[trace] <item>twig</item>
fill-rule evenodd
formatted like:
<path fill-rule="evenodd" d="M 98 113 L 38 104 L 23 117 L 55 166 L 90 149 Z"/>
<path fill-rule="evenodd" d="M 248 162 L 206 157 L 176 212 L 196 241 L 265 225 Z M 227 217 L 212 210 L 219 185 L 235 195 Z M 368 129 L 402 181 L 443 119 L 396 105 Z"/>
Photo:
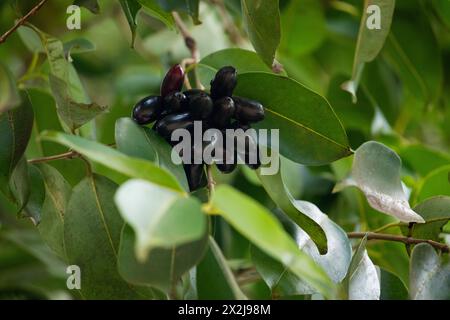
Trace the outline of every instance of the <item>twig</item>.
<path fill-rule="evenodd" d="M 69 159 L 79 158 L 81 155 L 77 152 L 72 150 L 72 151 L 67 152 L 62 154 L 51 156 L 28 160 L 28 163 L 33 164 L 35 164 L 49 162 L 58 160 Z"/>
<path fill-rule="evenodd" d="M 178 13 L 174 11 L 172 13 L 175 23 L 177 27 L 184 39 L 185 44 L 189 51 L 194 65 L 200 61 L 200 54 L 195 40 L 190 33 L 188 29 L 181 18 Z M 203 90 L 204 88 L 200 81 L 196 68 L 194 68 L 194 73 L 196 80 L 196 87 Z"/>
<path fill-rule="evenodd" d="M 3 34 L 0 38 L 0 44 L 5 42 L 8 37 L 14 32 L 22 25 L 42 7 L 47 1 L 48 0 L 41 0 L 38 4 L 29 11 L 26 15 L 19 19 L 13 27 Z"/>
<path fill-rule="evenodd" d="M 407 245 L 423 243 L 427 243 L 440 250 L 443 252 L 450 253 L 450 248 L 446 244 L 440 243 L 432 240 L 424 239 L 418 239 L 410 237 L 394 235 L 390 234 L 383 234 L 371 232 L 351 232 L 347 234 L 349 238 L 363 238 L 367 235 L 367 240 L 385 240 L 390 241 L 401 242 Z"/>
<path fill-rule="evenodd" d="M 65 160 L 65 159 L 69 160 L 77 158 L 81 158 L 82 156 L 81 154 L 73 150 L 64 153 L 56 155 L 39 158 L 27 160 L 29 164 L 35 164 L 48 162 L 60 160 Z M 106 145 L 109 147 L 114 147 L 117 145 L 114 143 Z"/>
<path fill-rule="evenodd" d="M 223 1 L 224 0 L 210 0 L 211 3 L 217 6 L 219 14 L 223 22 L 224 27 L 226 32 L 229 36 L 231 41 L 235 44 L 238 45 L 244 42 L 244 40 L 240 33 L 238 28 L 235 25 L 232 18 L 228 12 Z"/>
<path fill-rule="evenodd" d="M 207 174 L 207 187 L 209 192 L 210 198 L 211 199 L 212 199 L 214 194 L 216 182 L 215 183 L 212 171 L 212 166 L 210 165 L 208 165 L 206 170 Z"/>

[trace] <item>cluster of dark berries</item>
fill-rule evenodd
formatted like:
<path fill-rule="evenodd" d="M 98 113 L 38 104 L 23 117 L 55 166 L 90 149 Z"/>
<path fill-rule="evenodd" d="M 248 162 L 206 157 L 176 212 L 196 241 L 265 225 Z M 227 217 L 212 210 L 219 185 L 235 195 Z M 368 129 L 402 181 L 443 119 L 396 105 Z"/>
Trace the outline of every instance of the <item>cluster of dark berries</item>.
<path fill-rule="evenodd" d="M 258 122 L 264 119 L 264 108 L 259 102 L 232 95 L 237 83 L 237 73 L 235 68 L 228 66 L 221 68 L 211 82 L 210 94 L 202 90 L 194 89 L 181 92 L 183 86 L 185 75 L 183 68 L 179 65 L 175 65 L 169 70 L 162 83 L 160 96 L 148 96 L 137 103 L 133 110 L 132 116 L 135 122 L 142 126 L 155 122 L 153 129 L 172 146 L 171 135 L 177 129 L 186 129 L 193 134 L 194 121 L 201 121 L 203 131 L 214 128 L 220 130 L 225 138 L 225 129 L 241 129 L 245 131 L 250 129 L 250 124 Z M 184 165 L 191 192 L 202 186 L 205 180 L 204 164 L 195 164 L 191 162 Z M 217 169 L 224 173 L 231 173 L 237 167 L 238 155 L 235 151 L 234 157 L 229 154 L 228 149 L 237 150 L 236 146 L 232 149 L 227 147 L 222 149 L 223 161 L 216 161 Z M 252 170 L 260 167 L 259 152 L 257 152 L 256 163 L 250 164 L 249 155 L 244 153 L 245 162 Z M 250 150 L 249 144 L 257 145 L 254 140 L 250 141 L 245 142 L 245 150 Z M 193 147 L 192 154 L 196 152 Z M 232 158 L 232 161 L 225 161 Z"/>

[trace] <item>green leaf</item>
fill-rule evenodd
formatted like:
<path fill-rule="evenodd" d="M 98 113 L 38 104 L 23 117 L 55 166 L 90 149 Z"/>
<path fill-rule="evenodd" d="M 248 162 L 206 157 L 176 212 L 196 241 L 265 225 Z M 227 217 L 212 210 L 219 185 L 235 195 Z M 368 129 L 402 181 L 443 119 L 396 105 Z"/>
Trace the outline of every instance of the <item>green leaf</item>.
<path fill-rule="evenodd" d="M 40 224 L 42 217 L 42 207 L 44 203 L 45 197 L 45 187 L 43 178 L 40 172 L 36 166 L 32 165 L 27 165 L 25 160 L 28 170 L 28 175 L 29 181 L 27 181 L 29 185 L 30 193 L 27 203 L 22 213 L 22 215 L 26 217 L 30 217 L 35 225 Z"/>
<path fill-rule="evenodd" d="M 170 12 L 168 12 L 162 9 L 160 5 L 155 1 L 157 0 L 137 0 L 142 6 L 145 10 L 147 12 L 152 16 L 158 19 L 166 25 L 167 27 L 172 28 L 174 27 L 174 20 Z"/>
<path fill-rule="evenodd" d="M 375 114 L 375 108 L 369 96 L 364 89 L 360 91 L 358 101 L 354 104 L 349 103 L 350 99 L 350 95 L 339 87 L 345 80 L 346 76 L 342 75 L 337 75 L 330 80 L 327 94 L 327 98 L 339 118 L 342 122 L 346 130 L 357 130 L 363 132 L 368 138 L 371 134 L 371 129 Z"/>
<path fill-rule="evenodd" d="M 446 165 L 432 171 L 422 179 L 420 180 L 416 189 L 414 192 L 414 203 L 421 202 L 428 198 L 435 196 L 441 195 L 450 196 L 450 182 L 448 178 L 450 171 L 450 165 Z"/>
<path fill-rule="evenodd" d="M 8 184 L 14 169 L 23 155 L 28 144 L 32 129 L 34 116 L 33 111 L 29 102 L 29 98 L 26 94 L 22 94 L 22 104 L 15 108 L 4 113 L 0 113 L 0 192 L 2 192 L 9 197 L 10 194 Z"/>
<path fill-rule="evenodd" d="M 194 24 L 200 24 L 199 17 L 199 4 L 200 0 L 156 0 L 159 4 L 164 10 L 168 12 L 175 11 L 179 11 L 184 12 L 188 14 L 192 17 Z"/>
<path fill-rule="evenodd" d="M 63 43 L 59 40 L 49 35 L 42 32 L 33 26 L 33 29 L 39 36 L 46 53 L 50 67 L 49 81 L 51 90 L 54 98 L 57 104 L 57 110 L 59 115 L 71 131 L 75 130 L 105 111 L 106 107 L 100 106 L 90 101 L 72 64 L 66 58 Z"/>
<path fill-rule="evenodd" d="M 74 3 L 74 5 L 76 5 L 84 7 L 94 14 L 99 14 L 100 12 L 100 7 L 98 3 L 98 0 L 75 0 Z"/>
<path fill-rule="evenodd" d="M 425 243 L 415 245 L 411 255 L 410 270 L 410 297 L 414 300 L 446 300 L 450 299 L 450 263 L 443 263 L 433 247 Z"/>
<path fill-rule="evenodd" d="M 42 206 L 41 215 L 41 220 L 38 226 L 38 229 L 42 238 L 51 249 L 60 257 L 65 260 L 66 256 L 64 245 L 64 218 L 72 190 L 70 185 L 58 171 L 50 165 L 44 164 L 39 164 L 37 167 L 41 174 L 45 188 L 45 199 Z"/>
<path fill-rule="evenodd" d="M 54 100 L 50 94 L 36 89 L 31 89 L 26 92 L 28 92 L 35 116 L 35 123 L 34 128 L 36 137 L 39 137 L 41 133 L 48 130 L 59 131 L 63 131 L 60 121 L 56 112 L 56 105 Z M 56 168 L 72 186 L 79 183 L 85 176 L 85 163 L 80 159 L 72 159 L 70 160 L 61 160 L 52 162 L 52 166 Z M 65 153 L 69 150 L 61 145 L 35 138 L 37 149 L 41 152 L 35 157 L 44 157 Z"/>
<path fill-rule="evenodd" d="M 17 29 L 18 33 L 22 41 L 22 42 L 27 48 L 30 52 L 35 53 L 44 53 L 45 51 L 43 45 L 39 36 L 34 30 L 29 27 L 25 26 L 22 26 Z"/>
<path fill-rule="evenodd" d="M 416 13 L 415 19 L 411 20 L 411 12 L 403 11 L 397 11 L 392 24 L 392 31 L 388 38 L 383 54 L 386 59 L 395 69 L 408 93 L 413 96 L 412 100 L 416 102 L 420 102 L 422 107 L 435 101 L 439 97 L 442 90 L 443 76 L 443 65 L 438 42 L 430 24 L 430 20 L 426 14 L 426 10 L 421 7 L 421 3 L 417 0 L 410 1 L 414 6 L 422 9 L 418 11 L 411 11 Z M 422 49 L 427 47 L 427 51 Z M 426 65 L 422 61 L 427 61 Z"/>
<path fill-rule="evenodd" d="M 14 169 L 9 182 L 10 195 L 9 195 L 11 203 L 14 207 L 16 214 L 20 214 L 23 216 L 28 216 L 23 211 L 27 204 L 30 197 L 31 191 L 30 186 L 31 188 L 27 161 L 25 157 L 22 157 Z M 39 216 L 36 217 L 30 216 L 35 224 L 39 222 Z M 8 196 L 8 192 L 4 195 Z M 5 186 L 6 188 L 9 186 Z"/>
<path fill-rule="evenodd" d="M 271 68 L 274 60 L 276 51 L 280 43 L 281 34 L 279 4 L 278 0 L 269 1 L 247 0 L 241 0 L 243 19 L 251 42 L 256 51 L 267 66 Z"/>
<path fill-rule="evenodd" d="M 7 67 L 2 63 L 0 63 L 0 114 L 16 107 L 20 104 L 21 101 L 15 81 L 11 73 Z"/>
<path fill-rule="evenodd" d="M 299 248 L 310 256 L 317 264 L 321 266 L 328 275 L 336 284 L 343 280 L 347 273 L 351 259 L 351 245 L 344 231 L 317 208 L 314 204 L 304 201 L 295 201 L 294 204 L 298 209 L 304 212 L 320 225 L 326 233 L 329 249 L 327 254 L 321 255 L 309 236 L 302 230 L 295 226 L 293 228 L 296 241 Z M 254 262 L 257 270 L 262 276 L 267 284 L 275 294 L 285 296 L 311 294 L 316 292 L 303 281 L 298 278 L 294 273 L 288 270 L 288 266 L 284 266 L 280 263 L 254 248 L 252 251 L 252 259 Z"/>
<path fill-rule="evenodd" d="M 300 251 L 295 243 L 283 229 L 280 223 L 263 207 L 250 198 L 238 192 L 227 186 L 219 186 L 214 195 L 212 201 L 213 206 L 218 210 L 223 218 L 240 233 L 251 241 L 256 246 L 270 256 L 288 267 L 294 274 L 302 279 L 323 295 L 327 297 L 333 297 L 335 288 L 332 282 L 323 270 L 306 254 Z"/>
<path fill-rule="evenodd" d="M 126 281 L 133 284 L 151 286 L 167 292 L 169 292 L 173 284 L 177 282 L 181 277 L 184 274 L 200 262 L 208 246 L 208 236 L 206 232 L 202 239 L 169 249 L 155 248 L 149 252 L 147 259 L 143 262 L 139 262 L 135 255 L 135 236 L 131 227 L 126 224 L 123 229 L 120 244 L 118 263 L 119 272 Z"/>
<path fill-rule="evenodd" d="M 59 143 L 64 145 L 80 153 L 89 158 L 93 161 L 99 163 L 124 175 L 131 178 L 139 178 L 167 187 L 176 191 L 183 192 L 183 190 L 175 178 L 171 174 L 148 161 L 130 157 L 114 149 L 93 141 L 88 140 L 80 137 L 62 133 L 49 131 L 41 135 L 42 139 Z"/>
<path fill-rule="evenodd" d="M 86 178 L 75 187 L 67 207 L 67 211 L 64 217 L 64 240 L 68 262 L 68 264 L 80 266 L 81 272 L 81 288 L 80 292 L 85 299 L 140 299 L 144 298 L 136 288 L 127 284 L 119 275 L 117 269 L 117 254 L 119 246 L 120 234 L 124 223 L 116 209 L 112 200 L 117 187 L 114 183 L 101 176 L 94 175 Z"/>
<path fill-rule="evenodd" d="M 411 236 L 418 239 L 425 239 L 437 241 L 441 240 L 439 236 L 444 226 L 450 219 L 450 197 L 446 196 L 439 196 L 435 197 L 429 198 L 421 203 L 414 207 L 414 211 L 421 215 L 425 222 L 424 224 L 414 224 L 411 228 Z"/>
<path fill-rule="evenodd" d="M 319 250 L 320 254 L 325 254 L 328 250 L 326 234 L 319 224 L 312 219 L 308 214 L 302 212 L 294 203 L 295 201 L 283 182 L 281 174 L 281 167 L 277 174 L 271 175 L 263 175 L 258 172 L 258 176 L 264 188 L 271 198 L 282 211 L 288 216 L 301 228 L 309 235 Z"/>
<path fill-rule="evenodd" d="M 346 294 L 349 300 L 380 300 L 380 281 L 375 267 L 368 255 L 365 247 L 367 240 L 366 236 L 359 245 L 352 258 L 346 277 L 343 282 L 344 290 L 348 290 Z"/>
<path fill-rule="evenodd" d="M 136 235 L 136 255 L 139 261 L 145 261 L 150 251 L 156 247 L 167 249 L 200 239 L 205 232 L 206 228 L 206 221 L 205 216 L 202 212 L 200 202 L 194 198 L 187 198 L 179 193 L 142 180 L 130 180 L 124 184 L 119 188 L 115 197 L 116 204 L 125 222 L 132 227 Z"/>
<path fill-rule="evenodd" d="M 364 3 L 363 13 L 361 21 L 359 33 L 356 46 L 353 69 L 352 79 L 342 85 L 342 88 L 352 94 L 354 102 L 355 104 L 357 100 L 356 94 L 360 79 L 364 66 L 364 64 L 372 61 L 377 57 L 384 45 L 390 31 L 395 5 L 395 0 L 366 0 Z M 379 28 L 369 28 L 370 22 L 377 18 L 377 14 L 380 19 L 380 23 Z M 369 6 L 373 5 L 378 7 L 379 11 L 368 11 Z"/>
<path fill-rule="evenodd" d="M 280 141 L 280 153 L 284 156 L 295 162 L 307 165 L 320 165 L 327 164 L 351 154 L 346 134 L 339 120 L 328 102 L 321 96 L 308 89 L 290 78 L 267 73 L 252 72 L 239 75 L 235 94 L 259 101 L 265 106 L 266 119 L 254 126 L 259 129 L 279 129 Z"/>
<path fill-rule="evenodd" d="M 231 65 L 237 69 L 238 73 L 257 72 L 257 71 L 270 72 L 272 71 L 261 59 L 255 52 L 247 50 L 236 48 L 230 48 L 217 51 L 205 57 L 200 61 L 200 65 L 204 65 L 212 69 L 213 72 L 217 72 L 221 68 L 227 65 Z"/>
<path fill-rule="evenodd" d="M 406 195 L 403 190 L 400 177 L 401 165 L 401 160 L 394 151 L 377 142 L 371 141 L 365 143 L 358 148 L 355 155 L 350 179 L 347 180 L 346 184 L 358 187 L 365 195 L 370 206 L 379 211 L 395 217 L 404 222 L 417 222 L 422 223 L 425 221 L 418 214 L 411 209 Z"/>
<path fill-rule="evenodd" d="M 327 33 L 325 16 L 320 2 L 313 0 L 299 0 L 295 1 L 291 1 L 286 8 L 282 11 L 281 20 L 281 36 L 280 51 L 292 56 L 297 57 L 312 52 L 322 44 L 326 38 Z M 314 33 L 310 31 L 314 29 Z"/>
<path fill-rule="evenodd" d="M 242 300 L 247 299 L 240 289 L 232 272 L 227 264 L 227 262 L 215 240 L 210 235 L 209 240 L 209 248 L 202 260 L 198 265 L 196 271 L 196 285 L 199 299 L 204 300 Z"/>
<path fill-rule="evenodd" d="M 122 118 L 117 120 L 115 131 L 115 138 L 118 150 L 130 156 L 147 160 L 152 161 L 160 167 L 170 171 L 176 178 L 179 183 L 185 190 L 189 190 L 187 179 L 182 165 L 176 165 L 172 159 L 172 149 L 170 145 L 154 131 L 148 128 L 139 126 L 129 118 Z M 179 157 L 175 153 L 174 157 Z"/>
<path fill-rule="evenodd" d="M 137 26 L 137 16 L 139 12 L 142 7 L 140 3 L 136 0 L 119 0 L 120 3 L 122 7 L 122 9 L 130 27 L 131 33 L 132 34 L 131 47 L 134 47 L 135 40 L 136 36 Z"/>
<path fill-rule="evenodd" d="M 432 171 L 446 165 L 450 164 L 450 155 L 439 150 L 434 149 L 420 144 L 414 144 L 403 147 L 399 150 L 399 154 L 404 163 L 410 168 L 422 176 L 426 176 L 428 174 Z"/>
<path fill-rule="evenodd" d="M 68 58 L 70 62 L 71 60 L 71 54 L 77 54 L 91 52 L 96 50 L 96 48 L 95 44 L 84 38 L 77 38 L 75 39 L 74 39 L 64 43 L 63 46 L 65 54 Z"/>
<path fill-rule="evenodd" d="M 380 300 L 408 300 L 408 291 L 403 283 L 398 277 L 391 273 L 385 270 L 380 268 L 380 283 L 381 291 Z"/>

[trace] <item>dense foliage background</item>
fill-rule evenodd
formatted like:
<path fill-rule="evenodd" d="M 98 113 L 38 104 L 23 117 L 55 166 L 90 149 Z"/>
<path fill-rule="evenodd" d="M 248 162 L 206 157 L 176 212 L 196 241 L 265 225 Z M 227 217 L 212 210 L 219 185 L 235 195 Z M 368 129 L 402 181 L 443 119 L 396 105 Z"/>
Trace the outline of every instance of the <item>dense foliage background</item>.
<path fill-rule="evenodd" d="M 0 46 L 0 298 L 87 299 L 246 299 L 450 299 L 449 235 L 450 199 L 450 0 L 263 0 L 166 0 L 74 1 L 82 7 L 80 30 L 68 30 L 66 9 L 73 1 L 48 1 Z M 237 93 L 263 102 L 268 117 L 257 127 L 280 129 L 281 173 L 266 177 L 243 166 L 230 176 L 214 170 L 215 190 L 204 189 L 188 195 L 184 171 L 170 161 L 170 148 L 150 130 L 140 128 L 128 118 L 134 104 L 145 95 L 158 94 L 161 80 L 171 65 L 187 61 L 191 85 L 201 82 L 207 87 L 217 68 L 233 64 L 239 71 Z M 0 1 L 0 31 L 1 35 L 41 1 Z M 381 30 L 366 29 L 368 4 L 381 6 Z M 68 290 L 66 268 L 69 264 L 81 267 L 81 290 Z"/>

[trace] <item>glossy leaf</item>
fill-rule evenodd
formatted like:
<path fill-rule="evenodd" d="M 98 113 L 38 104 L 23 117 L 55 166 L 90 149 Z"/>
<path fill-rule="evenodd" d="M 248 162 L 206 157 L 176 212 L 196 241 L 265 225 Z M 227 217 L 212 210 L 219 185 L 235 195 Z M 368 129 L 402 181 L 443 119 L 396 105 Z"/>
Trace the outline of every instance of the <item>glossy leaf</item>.
<path fill-rule="evenodd" d="M 86 178 L 75 187 L 69 201 L 64 219 L 64 242 L 67 256 L 68 264 L 80 266 L 81 272 L 81 295 L 86 299 L 134 299 L 145 298 L 136 288 L 127 284 L 120 276 L 117 271 L 117 260 L 121 229 L 124 224 L 112 200 L 117 187 L 114 183 L 101 176 L 94 175 Z"/>
<path fill-rule="evenodd" d="M 181 276 L 187 272 L 194 266 L 199 263 L 206 251 L 208 244 L 208 237 L 206 233 L 202 239 L 176 247 L 170 249 L 156 248 L 150 251 L 148 257 L 144 262 L 140 262 L 135 255 L 135 236 L 131 227 L 125 225 L 121 237 L 118 261 L 118 267 L 120 275 L 128 282 L 133 284 L 151 286 L 169 293 L 173 283 L 179 280 Z"/>
<path fill-rule="evenodd" d="M 448 262 L 444 264 L 433 247 L 425 243 L 415 245 L 411 255 L 410 272 L 410 297 L 414 300 L 446 300 L 450 299 L 450 265 Z"/>
<path fill-rule="evenodd" d="M 122 118 L 116 121 L 115 138 L 118 150 L 130 156 L 147 160 L 152 161 L 160 167 L 166 169 L 174 175 L 181 186 L 183 186 L 184 190 L 189 190 L 187 179 L 182 165 L 176 165 L 172 159 L 172 148 L 167 142 L 152 130 L 148 128 L 138 126 L 129 118 Z M 175 158 L 180 158 L 175 153 Z"/>
<path fill-rule="evenodd" d="M 205 217 L 201 210 L 200 202 L 194 198 L 186 198 L 179 193 L 142 180 L 135 179 L 127 182 L 119 188 L 115 197 L 116 204 L 125 222 L 132 227 L 136 235 L 136 245 L 135 247 L 136 255 L 139 261 L 145 261 L 150 251 L 156 247 L 167 249 L 197 240 L 205 233 L 206 227 L 206 222 Z"/>
<path fill-rule="evenodd" d="M 301 228 L 308 234 L 318 248 L 320 253 L 325 254 L 328 250 L 326 234 L 319 224 L 315 221 L 307 214 L 303 212 L 295 205 L 295 201 L 283 182 L 281 175 L 281 171 L 280 169 L 276 175 L 267 175 L 257 174 L 262 184 L 266 191 L 279 208 L 297 224 Z"/>
<path fill-rule="evenodd" d="M 227 186 L 220 186 L 215 192 L 212 203 L 226 221 L 256 246 L 270 256 L 288 267 L 294 274 L 302 279 L 323 295 L 329 297 L 334 294 L 334 285 L 324 271 L 307 255 L 299 250 L 295 243 L 283 229 L 279 222 L 263 207 L 250 198 L 238 192 Z"/>
<path fill-rule="evenodd" d="M 365 237 L 360 243 L 353 256 L 346 277 L 343 282 L 344 290 L 347 290 L 346 294 L 349 300 L 376 300 L 380 299 L 380 281 L 378 277 L 377 271 L 374 265 L 370 259 L 365 248 L 367 240 Z"/>
<path fill-rule="evenodd" d="M 21 101 L 19 93 L 13 76 L 6 66 L 2 63 L 0 63 L 0 114 L 18 106 Z"/>
<path fill-rule="evenodd" d="M 289 78 L 267 73 L 252 72 L 239 75 L 235 94 L 259 101 L 265 106 L 265 119 L 253 127 L 261 129 L 279 129 L 280 141 L 280 154 L 295 162 L 307 165 L 321 165 L 329 163 L 351 154 L 346 134 L 339 120 L 330 105 L 324 98 L 303 86 L 299 83 Z"/>
<path fill-rule="evenodd" d="M 179 11 L 184 12 L 188 14 L 192 17 L 194 24 L 199 24 L 201 23 L 199 19 L 199 1 L 201 0 L 156 0 L 159 4 L 164 10 L 168 12 L 175 11 Z"/>
<path fill-rule="evenodd" d="M 249 37 L 256 51 L 267 66 L 272 67 L 276 51 L 280 43 L 281 34 L 280 29 L 280 23 L 279 0 L 268 1 L 248 0 L 241 0 L 242 11 L 243 17 Z"/>
<path fill-rule="evenodd" d="M 25 182 L 29 185 L 30 193 L 27 203 L 22 213 L 22 216 L 31 218 L 34 224 L 37 225 L 41 222 L 42 216 L 42 208 L 45 198 L 45 187 L 43 178 L 41 173 L 36 166 L 32 165 L 28 165 L 25 160 L 25 165 L 27 165 L 28 176 L 28 180 Z"/>
<path fill-rule="evenodd" d="M 347 184 L 358 187 L 365 195 L 371 207 L 379 211 L 393 216 L 404 222 L 417 222 L 421 223 L 425 221 L 415 212 L 411 209 L 406 195 L 403 190 L 400 177 L 401 164 L 401 160 L 395 152 L 383 145 L 377 142 L 370 141 L 359 147 L 355 154 L 350 179 L 347 180 Z"/>
<path fill-rule="evenodd" d="M 183 191 L 179 184 L 171 174 L 148 161 L 130 157 L 114 149 L 93 141 L 88 140 L 80 137 L 56 132 L 47 132 L 42 135 L 42 139 L 59 143 L 64 145 L 80 153 L 89 158 L 93 161 L 101 164 L 113 170 L 115 170 L 131 178 L 137 178 L 144 179 L 180 192 Z"/>
<path fill-rule="evenodd" d="M 10 178 L 16 166 L 23 155 L 28 144 L 33 124 L 34 115 L 27 94 L 22 94 L 22 104 L 12 110 L 0 114 L 0 189 L 5 195 L 9 196 L 10 192 L 8 186 Z"/>
<path fill-rule="evenodd" d="M 352 94 L 354 102 L 356 103 L 356 94 L 364 64 L 373 61 L 378 55 L 383 47 L 388 35 L 390 31 L 395 5 L 395 0 L 365 0 L 361 22 L 356 47 L 352 77 L 350 81 L 343 84 L 343 89 Z M 377 19 L 379 19 L 379 26 L 376 25 Z"/>
<path fill-rule="evenodd" d="M 218 300 L 244 300 L 246 298 L 239 287 L 229 266 L 219 247 L 213 238 L 209 236 L 209 248 L 202 260 L 198 265 L 196 269 L 196 286 L 199 299 Z"/>

